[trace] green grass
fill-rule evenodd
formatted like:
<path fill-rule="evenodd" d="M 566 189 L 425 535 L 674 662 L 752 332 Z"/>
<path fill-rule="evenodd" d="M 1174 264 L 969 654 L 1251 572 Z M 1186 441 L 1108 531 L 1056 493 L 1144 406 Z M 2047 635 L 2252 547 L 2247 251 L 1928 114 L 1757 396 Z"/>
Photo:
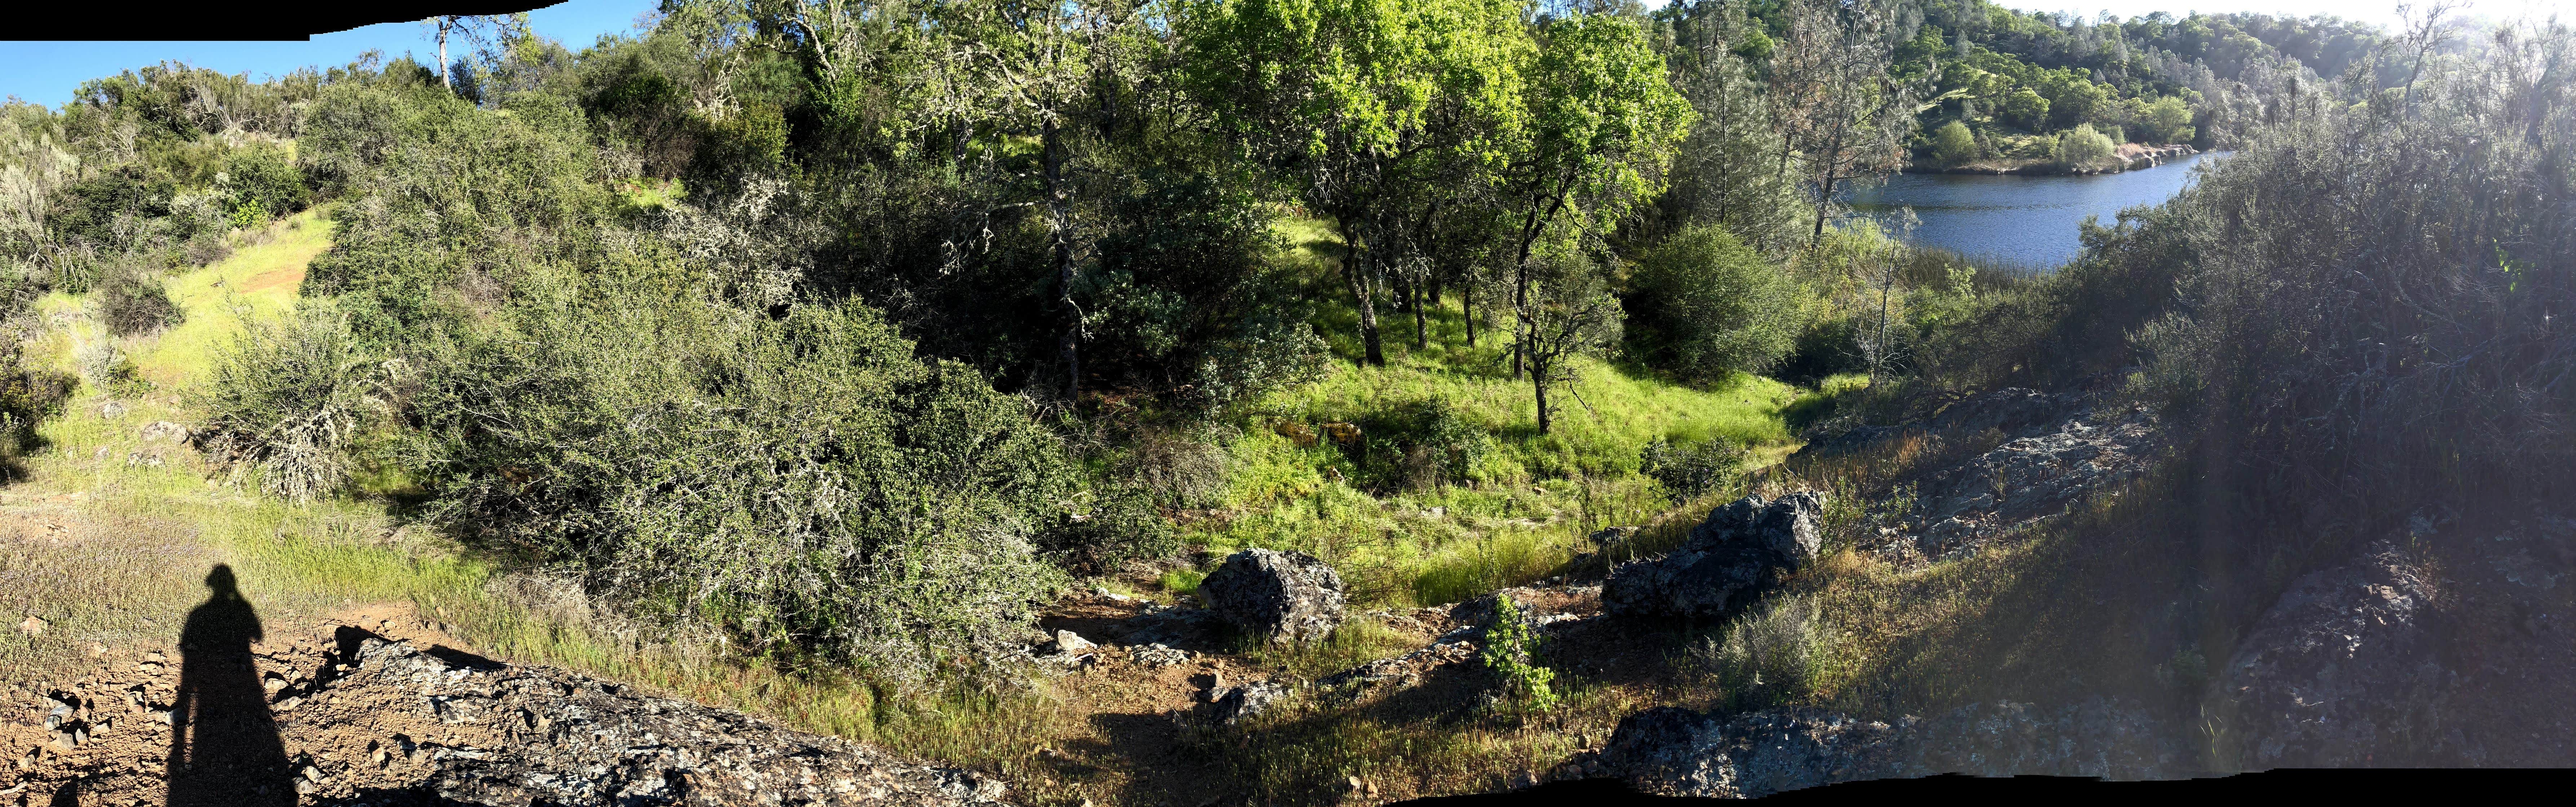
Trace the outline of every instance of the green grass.
<path fill-rule="evenodd" d="M 1642 522 L 1672 505 L 1662 486 L 1638 472 L 1640 450 L 1657 439 L 1681 443 L 1718 439 L 1752 448 L 1756 462 L 1775 461 L 1795 444 L 1783 416 L 1815 396 L 1771 379 L 1741 375 L 1705 390 L 1667 382 L 1642 371 L 1594 359 L 1572 361 L 1578 379 L 1551 395 L 1557 407 L 1551 434 L 1537 434 L 1535 399 L 1529 382 L 1510 378 L 1505 329 L 1479 324 L 1479 345 L 1465 344 L 1467 319 L 1455 293 L 1426 310 L 1423 347 L 1415 348 L 1413 316 L 1381 312 L 1386 367 L 1361 364 L 1356 316 L 1335 264 L 1340 248 L 1326 225 L 1310 219 L 1284 218 L 1275 227 L 1291 244 L 1283 259 L 1308 268 L 1308 293 L 1322 302 L 1316 322 L 1336 354 L 1325 379 L 1272 394 L 1252 407 L 1226 448 L 1233 470 L 1221 501 L 1228 518 L 1191 527 L 1188 538 L 1219 552 L 1245 547 L 1297 549 L 1329 559 L 1344 573 L 1360 602 L 1398 605 L 1455 602 L 1498 587 L 1523 584 L 1556 571 L 1594 529 Z M 1357 423 L 1424 401 L 1436 401 L 1493 438 L 1493 448 L 1450 484 L 1415 490 L 1366 489 L 1362 464 L 1328 439 L 1303 446 L 1282 431 L 1322 431 L 1324 424 Z"/>

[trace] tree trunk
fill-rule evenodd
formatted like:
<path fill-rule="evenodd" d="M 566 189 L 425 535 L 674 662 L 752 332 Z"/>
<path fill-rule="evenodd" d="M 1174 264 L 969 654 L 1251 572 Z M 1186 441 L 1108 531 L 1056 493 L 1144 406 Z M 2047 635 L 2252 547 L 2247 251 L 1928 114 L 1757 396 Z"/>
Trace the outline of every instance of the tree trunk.
<path fill-rule="evenodd" d="M 1548 397 L 1548 379 L 1542 362 L 1533 354 L 1531 358 L 1531 378 L 1533 382 L 1537 412 L 1537 428 L 1540 435 L 1550 434 L 1551 422 Z"/>
<path fill-rule="evenodd" d="M 453 94 L 453 89 L 449 74 L 449 63 L 446 44 L 449 31 L 453 23 L 453 17 L 440 17 L 437 24 L 437 39 L 439 66 L 439 75 L 443 88 Z"/>
<path fill-rule="evenodd" d="M 1825 225 L 1826 212 L 1830 203 L 1830 194 L 1835 184 L 1835 177 L 1829 171 L 1820 179 L 1820 192 L 1816 207 L 1814 228 L 1809 249 L 1813 250 L 1820 244 L 1822 232 Z"/>
<path fill-rule="evenodd" d="M 1471 348 L 1476 347 L 1476 320 L 1473 310 L 1473 296 L 1474 286 L 1472 282 L 1462 287 L 1462 318 L 1465 328 L 1467 346 Z"/>
<path fill-rule="evenodd" d="M 1378 328 L 1378 324 L 1364 263 L 1366 253 L 1359 238 L 1355 237 L 1347 222 L 1340 225 L 1347 254 L 1342 262 L 1345 277 L 1356 302 L 1360 330 L 1364 345 L 1365 363 L 1376 366 L 1385 366 Z M 1343 217 L 1336 216 L 1337 222 Z"/>
<path fill-rule="evenodd" d="M 1043 175 L 1048 207 L 1059 294 L 1057 302 L 1067 321 L 1060 337 L 1059 348 L 1065 374 L 1065 393 L 1068 401 L 1078 400 L 1079 380 L 1078 338 L 1081 327 L 1081 315 L 1074 299 L 1077 271 L 1074 259 L 1069 205 L 1063 179 L 1064 151 L 1060 129 L 1051 117 L 1042 122 Z"/>
<path fill-rule="evenodd" d="M 1421 295 L 1420 280 L 1408 278 L 1406 285 L 1407 304 L 1412 310 L 1416 323 L 1415 351 L 1420 352 L 1427 350 L 1427 317 L 1424 310 L 1424 302 Z"/>

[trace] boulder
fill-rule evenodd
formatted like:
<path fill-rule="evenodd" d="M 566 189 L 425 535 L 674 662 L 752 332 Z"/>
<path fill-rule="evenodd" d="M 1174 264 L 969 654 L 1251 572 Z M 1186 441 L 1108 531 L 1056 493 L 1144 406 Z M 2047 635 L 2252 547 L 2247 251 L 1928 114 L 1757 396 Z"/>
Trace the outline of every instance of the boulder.
<path fill-rule="evenodd" d="M 1271 642 L 1285 644 L 1323 639 L 1344 618 L 1343 584 L 1337 573 L 1321 560 L 1305 553 L 1250 549 L 1233 554 L 1201 582 L 1198 592 L 1213 612 L 1241 630 L 1268 637 Z"/>
<path fill-rule="evenodd" d="M 1608 770 L 1646 792 L 1699 797 L 1752 798 L 1837 782 L 1959 773 L 1989 777 L 2027 775 L 2102 777 L 2127 780 L 2165 778 L 2194 773 L 2184 761 L 2190 758 L 2177 732 L 2134 704 L 2095 698 L 2053 708 L 2005 701 L 1971 704 L 1928 718 L 1902 717 L 1889 721 L 1870 720 L 1813 707 L 1757 710 L 1723 717 L 1670 707 L 1652 709 L 1624 718 L 1599 759 Z"/>
<path fill-rule="evenodd" d="M 2242 640 L 2212 694 L 2216 712 L 2236 739 L 2236 763 L 2249 768 L 2358 766 L 2372 764 L 2464 764 L 2438 721 L 2453 677 L 2444 667 L 2431 621 L 2430 575 L 2390 542 L 2381 541 L 2354 562 L 2304 576 L 2295 582 Z"/>
<path fill-rule="evenodd" d="M 1055 632 L 1054 647 L 1056 652 L 1069 655 L 1076 655 L 1092 651 L 1095 647 L 1094 643 L 1069 630 L 1059 630 Z"/>
<path fill-rule="evenodd" d="M 168 421 L 156 421 L 139 428 L 139 436 L 144 443 L 157 442 L 186 443 L 191 436 L 191 430 L 184 425 Z"/>
<path fill-rule="evenodd" d="M 1240 686 L 1225 687 L 1212 691 L 1209 702 L 1196 707 L 1203 721 L 1210 725 L 1230 726 L 1259 715 L 1285 699 L 1290 689 L 1282 684 L 1267 680 L 1250 682 Z"/>
<path fill-rule="evenodd" d="M 1780 573 L 1801 569 L 1813 561 L 1819 549 L 1819 525 L 1824 498 L 1820 493 L 1800 491 L 1769 502 L 1756 494 L 1719 507 L 1677 548 L 1660 558 L 1624 564 L 1614 570 L 1601 589 L 1603 609 L 1615 615 L 1707 619 L 1728 617 L 1777 584 Z"/>

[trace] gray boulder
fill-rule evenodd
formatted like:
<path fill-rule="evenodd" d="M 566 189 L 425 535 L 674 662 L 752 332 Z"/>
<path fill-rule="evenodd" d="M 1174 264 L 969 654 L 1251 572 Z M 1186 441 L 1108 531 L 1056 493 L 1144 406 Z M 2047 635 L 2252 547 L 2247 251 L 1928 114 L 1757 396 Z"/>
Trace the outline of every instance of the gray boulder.
<path fill-rule="evenodd" d="M 1323 639 L 1344 617 L 1343 584 L 1337 573 L 1321 560 L 1305 553 L 1250 549 L 1231 555 L 1200 583 L 1198 592 L 1214 613 L 1242 630 L 1269 637 L 1270 642 L 1285 644 Z"/>
<path fill-rule="evenodd" d="M 1602 586 L 1601 600 L 1605 611 L 1616 615 L 1710 619 L 1729 617 L 1776 584 L 1781 573 L 1801 569 L 1813 561 L 1819 549 L 1819 525 L 1824 498 L 1817 492 L 1798 492 L 1768 502 L 1756 494 L 1716 508 L 1678 548 L 1660 558 L 1620 565 Z"/>
<path fill-rule="evenodd" d="M 2280 767 L 2343 767 L 2376 764 L 2469 764 L 2440 719 L 2454 677 L 2442 663 L 2432 616 L 2429 574 L 2393 544 L 2382 541 L 2352 563 L 2307 575 L 2295 582 L 2241 643 L 2213 691 L 2214 713 L 2229 729 L 2237 764 L 2253 769 Z"/>
<path fill-rule="evenodd" d="M 1196 709 L 1202 720 L 1209 725 L 1231 726 L 1264 713 L 1285 699 L 1290 691 L 1289 686 L 1266 680 L 1250 682 L 1240 686 L 1224 687 L 1212 691 L 1208 703 L 1200 704 Z"/>
<path fill-rule="evenodd" d="M 1668 706 L 1649 710 L 1624 718 L 1600 759 L 1609 770 L 1647 792 L 1699 797 L 1750 798 L 1837 782 L 1959 773 L 1981 776 L 2052 775 L 2137 780 L 2188 775 L 2190 754 L 2173 731 L 2136 705 L 2097 698 L 2055 708 L 2008 702 L 1974 703 L 1928 718 L 1904 717 L 1883 723 L 1816 708 L 1767 709 L 1720 717 Z"/>

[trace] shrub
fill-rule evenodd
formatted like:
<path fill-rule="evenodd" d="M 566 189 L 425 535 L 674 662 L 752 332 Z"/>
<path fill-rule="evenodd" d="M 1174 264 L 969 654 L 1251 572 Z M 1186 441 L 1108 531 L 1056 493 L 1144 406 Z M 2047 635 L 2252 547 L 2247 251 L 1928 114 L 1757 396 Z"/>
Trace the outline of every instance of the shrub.
<path fill-rule="evenodd" d="M 2070 169 L 2089 170 L 2105 166 L 2114 158 L 2117 148 L 2110 138 L 2097 132 L 2090 124 L 2083 124 L 2060 134 L 2054 156 L 2059 164 Z"/>
<path fill-rule="evenodd" d="M 1478 652 L 1479 663 L 1493 677 L 1499 688 L 1503 703 L 1523 712 L 1545 712 L 1557 706 L 1558 698 L 1551 687 L 1555 671 L 1537 663 L 1534 655 L 1541 641 L 1516 601 L 1507 595 L 1497 593 L 1490 625 L 1485 631 L 1483 645 Z"/>
<path fill-rule="evenodd" d="M 1691 654 L 1704 673 L 1714 678 L 1729 709 L 1750 709 L 1785 704 L 1809 694 L 1818 672 L 1816 608 L 1810 597 L 1790 596 L 1773 600 L 1768 606 L 1749 613 L 1727 627 L 1722 637 L 1707 640 Z"/>
<path fill-rule="evenodd" d="M 1660 482 L 1676 501 L 1685 501 L 1716 489 L 1735 473 L 1748 455 L 1744 449 L 1721 439 L 1713 439 L 1677 446 L 1660 437 L 1640 451 L 1640 471 Z"/>
<path fill-rule="evenodd" d="M 218 462 L 232 467 L 235 480 L 255 469 L 264 492 L 293 501 L 307 501 L 340 489 L 348 479 L 350 443 L 373 408 L 368 396 L 382 383 L 385 367 L 372 363 L 360 352 L 344 318 L 326 306 L 307 303 L 286 319 L 252 321 L 233 342 L 217 351 L 208 382 L 194 394 L 193 403 L 203 422 L 198 444 Z"/>
<path fill-rule="evenodd" d="M 1963 123 L 1954 120 L 1942 126 L 1935 131 L 1932 138 L 1932 152 L 1934 161 L 1940 165 L 1953 166 L 1975 159 L 1979 150 L 1973 134 Z"/>
<path fill-rule="evenodd" d="M 130 261 L 120 261 L 109 266 L 101 275 L 94 293 L 101 317 L 110 332 L 119 336 L 148 334 L 182 321 L 182 311 L 172 302 L 160 275 Z"/>
<path fill-rule="evenodd" d="M 2145 113 L 2139 122 L 2140 132 L 2149 142 L 2159 144 L 2190 141 L 2195 133 L 2190 123 L 2192 119 L 2190 111 L 2181 98 L 2167 95 L 2146 106 Z"/>
<path fill-rule="evenodd" d="M 474 539 L 579 573 L 590 592 L 639 616 L 717 624 L 752 652 L 783 661 L 847 662 L 915 681 L 946 659 L 1016 637 L 1063 575 L 1042 561 L 1039 546 L 1079 551 L 1069 463 L 1060 441 L 1033 421 L 1027 400 L 1002 394 L 964 364 L 915 360 L 913 345 L 863 305 L 803 306 L 778 319 L 708 301 L 678 284 L 641 278 L 594 293 L 572 309 L 512 308 L 495 320 L 493 334 L 433 348 L 415 401 L 414 475 L 436 493 L 428 514 Z M 1114 508 L 1102 525 L 1135 524 Z"/>
<path fill-rule="evenodd" d="M 14 340 L 0 349 L 0 480 L 13 480 L 21 476 L 16 459 L 37 442 L 36 425 L 61 413 L 78 379 L 68 374 L 25 367 L 20 347 Z"/>
<path fill-rule="evenodd" d="M 1715 381 L 1737 371 L 1756 372 L 1767 369 L 1790 351 L 1802 325 L 1798 283 L 1720 226 L 1702 225 L 1687 228 L 1648 252 L 1638 264 L 1628 301 L 1632 322 L 1631 346 L 1650 364 L 1696 381 Z"/>
<path fill-rule="evenodd" d="M 1363 439 L 1361 456 L 1353 457 L 1370 474 L 1372 485 L 1381 489 L 1430 489 L 1467 476 L 1469 471 L 1497 446 L 1487 428 L 1463 416 L 1455 405 L 1442 398 L 1424 398 L 1400 403 L 1371 414 L 1360 422 Z"/>

